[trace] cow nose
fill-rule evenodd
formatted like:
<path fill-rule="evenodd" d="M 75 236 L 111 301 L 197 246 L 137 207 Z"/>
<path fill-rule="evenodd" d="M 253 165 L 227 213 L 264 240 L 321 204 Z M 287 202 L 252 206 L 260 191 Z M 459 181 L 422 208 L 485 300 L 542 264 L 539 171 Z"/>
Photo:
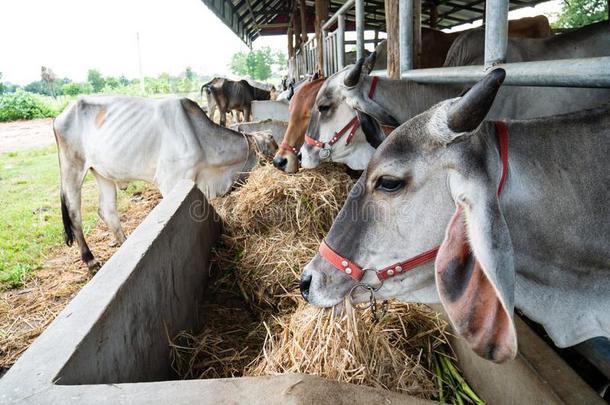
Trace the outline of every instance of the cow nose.
<path fill-rule="evenodd" d="M 311 285 L 312 276 L 310 275 L 303 274 L 301 277 L 300 284 L 299 286 L 302 297 L 307 301 L 308 301 L 310 285 Z"/>
<path fill-rule="evenodd" d="M 273 160 L 273 165 L 277 168 L 281 170 L 284 170 L 286 166 L 287 162 L 287 159 L 281 156 L 275 156 Z"/>

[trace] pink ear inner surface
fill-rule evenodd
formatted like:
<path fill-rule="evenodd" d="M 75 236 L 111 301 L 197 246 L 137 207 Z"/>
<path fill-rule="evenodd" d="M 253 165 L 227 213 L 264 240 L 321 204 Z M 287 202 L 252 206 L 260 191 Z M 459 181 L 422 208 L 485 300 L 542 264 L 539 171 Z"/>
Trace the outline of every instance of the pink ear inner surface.
<path fill-rule="evenodd" d="M 487 277 L 481 264 L 474 255 L 468 241 L 466 224 L 464 216 L 465 207 L 459 204 L 447 228 L 445 238 L 439 250 L 435 264 L 436 274 L 436 282 L 441 301 L 455 329 L 469 344 L 474 351 L 480 356 L 495 362 L 500 362 L 514 358 L 516 351 L 515 337 L 511 319 L 499 299 L 497 290 Z"/>

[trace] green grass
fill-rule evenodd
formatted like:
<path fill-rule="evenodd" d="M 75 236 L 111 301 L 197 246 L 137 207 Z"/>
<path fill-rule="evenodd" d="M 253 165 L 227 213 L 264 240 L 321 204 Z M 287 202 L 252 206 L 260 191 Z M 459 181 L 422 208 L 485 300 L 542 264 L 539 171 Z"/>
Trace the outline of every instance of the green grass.
<path fill-rule="evenodd" d="M 56 146 L 39 149 L 7 153 L 0 156 L 0 289 L 5 289 L 19 287 L 31 273 L 43 264 L 50 249 L 63 243 L 63 232 L 59 199 L 59 170 Z M 87 175 L 83 189 L 83 226 L 86 234 L 90 231 L 98 221 L 97 212 L 97 201 L 98 195 L 92 175 Z M 119 206 L 130 195 L 143 188 L 143 183 L 134 183 L 124 192 L 119 192 Z"/>

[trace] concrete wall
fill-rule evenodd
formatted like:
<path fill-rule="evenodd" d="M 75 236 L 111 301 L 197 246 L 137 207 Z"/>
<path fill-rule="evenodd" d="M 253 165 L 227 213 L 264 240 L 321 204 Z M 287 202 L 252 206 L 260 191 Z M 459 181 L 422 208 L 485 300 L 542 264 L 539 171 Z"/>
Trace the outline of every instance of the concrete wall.
<path fill-rule="evenodd" d="M 285 99 L 284 101 L 252 101 L 252 114 L 251 121 L 260 121 L 269 119 L 281 121 L 289 121 L 288 103 Z"/>

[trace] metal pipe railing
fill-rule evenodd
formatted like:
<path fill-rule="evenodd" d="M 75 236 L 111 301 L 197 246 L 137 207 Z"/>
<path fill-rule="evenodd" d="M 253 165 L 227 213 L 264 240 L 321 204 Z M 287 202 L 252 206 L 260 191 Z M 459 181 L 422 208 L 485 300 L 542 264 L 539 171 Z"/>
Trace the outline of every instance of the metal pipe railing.
<path fill-rule="evenodd" d="M 350 10 L 354 5 L 356 1 L 357 0 L 348 0 L 323 24 L 321 28 L 324 30 L 330 30 L 336 21 L 338 20 L 339 16 L 344 16 L 346 12 Z"/>
<path fill-rule="evenodd" d="M 356 24 L 357 46 L 357 58 L 359 59 L 365 57 L 364 50 L 364 30 L 365 26 L 364 15 L 364 0 L 356 0 L 355 5 L 356 13 L 355 11 Z"/>
<path fill-rule="evenodd" d="M 484 62 L 485 66 L 489 68 L 498 63 L 503 63 L 506 59 L 508 40 L 508 22 L 509 0 L 487 0 L 486 4 L 485 35 L 485 41 Z"/>
<path fill-rule="evenodd" d="M 337 54 L 338 60 L 338 70 L 342 69 L 345 65 L 345 15 L 341 13 L 338 17 L 338 22 L 337 35 L 338 33 L 337 42 L 337 46 L 338 50 Z"/>
<path fill-rule="evenodd" d="M 584 58 L 495 64 L 507 71 L 504 85 L 525 86 L 560 87 L 610 88 L 610 56 L 604 57 Z M 401 78 L 423 83 L 467 84 L 474 83 L 484 77 L 489 70 L 486 66 L 467 66 L 411 70 L 402 74 Z"/>
<path fill-rule="evenodd" d="M 418 0 L 399 0 L 399 42 L 400 64 L 400 71 L 402 75 L 413 68 L 413 2 Z"/>

